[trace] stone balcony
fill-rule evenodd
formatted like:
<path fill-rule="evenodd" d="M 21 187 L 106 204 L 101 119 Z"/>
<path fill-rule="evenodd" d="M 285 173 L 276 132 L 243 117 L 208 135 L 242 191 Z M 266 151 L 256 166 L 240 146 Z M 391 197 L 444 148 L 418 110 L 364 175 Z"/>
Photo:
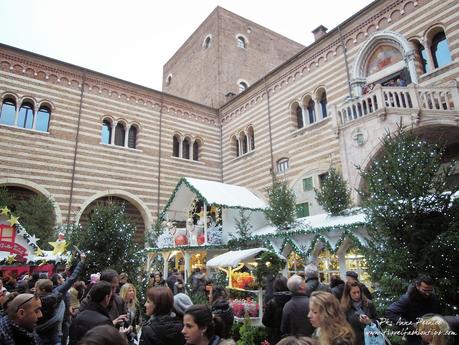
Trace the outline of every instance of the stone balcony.
<path fill-rule="evenodd" d="M 405 114 L 419 119 L 424 115 L 448 114 L 456 116 L 459 112 L 459 91 L 457 86 L 439 87 L 426 87 L 412 84 L 406 87 L 384 87 L 377 85 L 371 92 L 360 97 L 349 100 L 337 106 L 336 110 L 338 127 L 347 127 L 347 124 L 366 116 L 375 115 L 384 117 L 389 113 L 404 115 Z"/>

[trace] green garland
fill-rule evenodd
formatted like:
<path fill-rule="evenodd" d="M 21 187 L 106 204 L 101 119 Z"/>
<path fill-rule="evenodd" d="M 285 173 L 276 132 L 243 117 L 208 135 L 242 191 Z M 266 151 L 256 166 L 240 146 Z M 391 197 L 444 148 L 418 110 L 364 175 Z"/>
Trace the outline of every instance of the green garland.
<path fill-rule="evenodd" d="M 165 248 L 146 248 L 142 250 L 142 252 L 147 254 L 149 253 L 153 253 L 167 251 L 181 250 L 198 251 L 202 250 L 223 249 L 229 249 L 227 245 L 202 245 L 190 246 L 184 245 L 186 246 L 163 247 Z"/>
<path fill-rule="evenodd" d="M 278 256 L 277 253 L 268 251 L 262 253 L 259 258 L 255 259 L 258 263 L 254 271 L 254 274 L 259 285 L 261 286 L 264 282 L 264 278 L 275 275 L 279 272 L 283 270 L 287 262 L 283 259 Z M 269 261 L 269 265 L 267 264 Z"/>

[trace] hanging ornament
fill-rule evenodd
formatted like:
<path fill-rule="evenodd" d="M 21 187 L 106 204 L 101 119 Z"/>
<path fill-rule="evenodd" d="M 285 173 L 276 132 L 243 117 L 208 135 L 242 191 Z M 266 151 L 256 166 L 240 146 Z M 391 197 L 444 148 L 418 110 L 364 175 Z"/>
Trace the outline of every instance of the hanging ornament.
<path fill-rule="evenodd" d="M 205 237 L 204 233 L 200 233 L 197 238 L 197 241 L 198 245 L 203 245 L 205 242 Z"/>
<path fill-rule="evenodd" d="M 183 246 L 188 244 L 188 240 L 186 236 L 184 235 L 180 235 L 175 238 L 175 245 L 179 246 Z"/>

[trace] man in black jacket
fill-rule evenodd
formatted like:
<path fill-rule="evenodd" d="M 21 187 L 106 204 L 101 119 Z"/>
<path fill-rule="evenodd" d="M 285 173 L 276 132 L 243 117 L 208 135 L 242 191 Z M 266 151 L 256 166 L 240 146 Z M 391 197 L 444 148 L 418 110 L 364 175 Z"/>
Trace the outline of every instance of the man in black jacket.
<path fill-rule="evenodd" d="M 433 281 L 431 277 L 426 275 L 419 275 L 414 284 L 410 285 L 406 293 L 402 295 L 398 301 L 391 304 L 386 311 L 386 317 L 393 323 L 401 328 L 402 332 L 405 333 L 408 344 L 413 345 L 421 345 L 422 341 L 420 336 L 412 333 L 416 333 L 416 322 L 424 315 L 430 313 L 438 314 L 440 311 L 439 301 L 433 292 Z"/>
<path fill-rule="evenodd" d="M 306 284 L 304 279 L 298 275 L 295 274 L 290 277 L 287 282 L 287 286 L 292 294 L 291 299 L 285 305 L 282 312 L 281 333 L 283 337 L 288 335 L 299 336 L 305 336 L 309 337 L 313 334 L 314 329 L 310 322 L 308 317 L 309 309 L 309 299 L 306 294 Z"/>
<path fill-rule="evenodd" d="M 98 281 L 91 289 L 88 301 L 83 310 L 81 310 L 73 321 L 70 327 L 69 338 L 70 340 L 69 345 L 75 345 L 85 335 L 88 330 L 100 325 L 109 325 L 113 326 L 112 320 L 109 316 L 107 308 L 109 306 L 112 295 L 112 288 L 111 284 L 105 281 Z"/>

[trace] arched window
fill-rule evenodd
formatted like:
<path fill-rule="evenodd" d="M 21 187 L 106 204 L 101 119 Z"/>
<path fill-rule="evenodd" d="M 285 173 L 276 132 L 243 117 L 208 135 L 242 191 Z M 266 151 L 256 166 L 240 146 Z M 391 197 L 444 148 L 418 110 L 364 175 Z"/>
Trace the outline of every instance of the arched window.
<path fill-rule="evenodd" d="M 429 70 L 428 61 L 427 52 L 424 47 L 420 42 L 416 42 L 416 48 L 418 56 L 418 57 L 421 67 L 423 73 L 427 73 Z"/>
<path fill-rule="evenodd" d="M 111 143 L 112 131 L 112 126 L 111 122 L 107 119 L 104 119 L 102 125 L 101 142 L 105 144 L 109 144 Z"/>
<path fill-rule="evenodd" d="M 242 154 L 246 154 L 248 151 L 248 140 L 247 135 L 243 132 L 241 133 L 242 145 Z"/>
<path fill-rule="evenodd" d="M 7 99 L 3 100 L 2 105 L 0 116 L 0 124 L 13 125 L 14 125 L 15 121 L 16 111 L 16 102 L 11 98 L 5 98 Z"/>
<path fill-rule="evenodd" d="M 195 140 L 193 144 L 193 159 L 194 161 L 198 161 L 199 159 L 199 141 L 197 140 Z"/>
<path fill-rule="evenodd" d="M 137 138 L 137 129 L 135 126 L 131 126 L 129 129 L 128 136 L 128 147 L 131 148 L 135 149 L 136 148 Z"/>
<path fill-rule="evenodd" d="M 307 109 L 308 113 L 309 123 L 311 124 L 315 122 L 316 122 L 315 106 L 315 102 L 311 99 L 310 99 L 307 105 Z"/>
<path fill-rule="evenodd" d="M 237 47 L 240 48 L 246 48 L 246 41 L 243 36 L 238 36 L 237 39 Z"/>
<path fill-rule="evenodd" d="M 287 158 L 282 158 L 278 160 L 276 165 L 277 167 L 277 172 L 278 174 L 283 173 L 287 171 L 289 167 L 289 159 Z"/>
<path fill-rule="evenodd" d="M 168 75 L 167 79 L 166 80 L 166 84 L 167 86 L 171 84 L 172 79 L 172 75 Z"/>
<path fill-rule="evenodd" d="M 33 105 L 31 102 L 22 102 L 20 109 L 19 109 L 17 126 L 22 128 L 26 128 L 31 129 L 33 126 L 33 120 L 34 116 Z"/>
<path fill-rule="evenodd" d="M 209 36 L 208 35 L 205 39 L 203 46 L 205 50 L 206 49 L 210 48 L 211 44 L 211 37 Z"/>
<path fill-rule="evenodd" d="M 190 159 L 190 140 L 187 138 L 186 137 L 183 141 L 182 146 L 182 158 L 186 159 Z"/>
<path fill-rule="evenodd" d="M 322 93 L 319 97 L 320 110 L 321 114 L 320 114 L 322 119 L 326 118 L 328 113 L 327 112 L 327 99 L 326 92 L 324 89 Z"/>
<path fill-rule="evenodd" d="M 48 132 L 51 112 L 49 107 L 44 105 L 41 105 L 39 109 L 36 116 L 36 122 L 35 129 L 39 131 Z"/>
<path fill-rule="evenodd" d="M 124 146 L 125 138 L 125 128 L 123 124 L 122 123 L 118 123 L 115 128 L 115 137 L 114 144 L 117 146 Z"/>
<path fill-rule="evenodd" d="M 302 109 L 297 102 L 293 106 L 293 110 L 296 117 L 297 127 L 298 128 L 303 128 L 304 126 L 303 117 L 303 113 Z"/>
<path fill-rule="evenodd" d="M 451 56 L 448 45 L 448 42 L 444 32 L 440 31 L 434 36 L 432 40 L 431 51 L 435 69 L 436 68 L 441 67 L 451 62 L 452 61 Z"/>
<path fill-rule="evenodd" d="M 234 151 L 233 152 L 235 153 L 236 157 L 239 157 L 240 154 L 239 149 L 239 142 L 235 136 L 234 135 L 231 139 L 231 145 Z"/>
<path fill-rule="evenodd" d="M 250 152 L 251 151 L 255 149 L 254 132 L 253 128 L 251 125 L 247 130 L 249 142 L 250 143 L 249 148 Z"/>
<path fill-rule="evenodd" d="M 248 85 L 244 82 L 239 82 L 239 93 L 241 93 L 245 91 L 248 87 Z"/>
<path fill-rule="evenodd" d="M 180 140 L 178 135 L 174 135 L 173 138 L 173 156 L 175 157 L 179 157 L 180 144 Z"/>

